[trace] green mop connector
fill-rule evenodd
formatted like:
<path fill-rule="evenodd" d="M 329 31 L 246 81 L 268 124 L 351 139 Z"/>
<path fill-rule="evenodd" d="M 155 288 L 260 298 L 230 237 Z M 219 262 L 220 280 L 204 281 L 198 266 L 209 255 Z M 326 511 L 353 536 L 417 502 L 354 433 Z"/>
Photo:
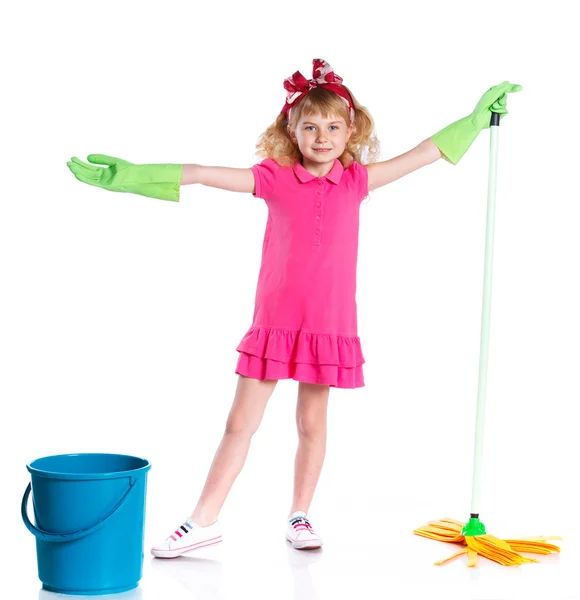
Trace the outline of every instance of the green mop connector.
<path fill-rule="evenodd" d="M 475 536 L 486 535 L 485 525 L 477 518 L 472 517 L 467 524 L 466 523 L 462 530 L 462 535 L 466 537 L 469 536 Z"/>

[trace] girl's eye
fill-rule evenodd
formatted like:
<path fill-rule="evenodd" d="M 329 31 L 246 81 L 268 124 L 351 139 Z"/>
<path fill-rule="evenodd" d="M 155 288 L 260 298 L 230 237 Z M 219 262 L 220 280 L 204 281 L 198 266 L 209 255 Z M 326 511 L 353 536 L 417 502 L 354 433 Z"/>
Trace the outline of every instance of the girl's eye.
<path fill-rule="evenodd" d="M 333 127 L 337 129 L 338 129 L 338 126 L 333 125 L 330 127 Z M 307 126 L 306 129 L 308 129 L 312 127 L 315 127 L 313 126 Z"/>

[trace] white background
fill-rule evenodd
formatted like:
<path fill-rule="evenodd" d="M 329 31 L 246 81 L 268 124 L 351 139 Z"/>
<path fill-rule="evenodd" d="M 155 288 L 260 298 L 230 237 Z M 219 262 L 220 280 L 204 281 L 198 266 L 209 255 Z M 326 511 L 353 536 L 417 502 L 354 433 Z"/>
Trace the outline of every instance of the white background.
<path fill-rule="evenodd" d="M 327 458 L 309 515 L 326 542 L 324 555 L 311 570 L 311 599 L 354 593 L 369 581 L 361 556 L 374 556 L 378 576 L 371 588 L 414 598 L 420 581 L 432 583 L 428 596 L 489 598 L 550 593 L 551 597 L 580 597 L 574 571 L 578 556 L 578 421 L 580 345 L 578 142 L 578 40 L 571 2 L 433 3 L 268 2 L 24 2 L 3 10 L 1 33 L 3 61 L 0 234 L 0 369 L 2 469 L 2 567 L 11 573 L 4 583 L 21 598 L 40 598 L 33 538 L 19 520 L 19 502 L 29 479 L 25 464 L 44 455 L 81 452 L 126 453 L 150 459 L 144 577 L 139 592 L 146 600 L 180 592 L 156 580 L 147 549 L 193 510 L 225 425 L 235 389 L 236 346 L 250 325 L 267 210 L 260 198 L 196 185 L 182 187 L 179 203 L 105 191 L 76 181 L 65 162 L 102 152 L 137 163 L 180 163 L 248 167 L 261 160 L 253 154 L 258 137 L 275 118 L 284 103 L 283 79 L 298 70 L 311 79 L 313 58 L 325 58 L 374 117 L 384 160 L 404 152 L 471 111 L 486 89 L 507 79 L 524 87 L 508 97 L 508 115 L 501 121 L 482 503 L 480 514 L 489 532 L 500 537 L 562 535 L 562 554 L 518 570 L 517 583 L 487 561 L 480 562 L 480 579 L 462 561 L 437 569 L 431 563 L 454 549 L 413 535 L 411 529 L 444 515 L 463 520 L 469 517 L 479 352 L 490 131 L 484 131 L 456 167 L 441 160 L 376 191 L 361 206 L 358 282 L 359 332 L 365 356 L 366 388 L 330 391 Z M 244 468 L 219 516 L 231 540 L 248 534 L 264 554 L 281 545 L 292 492 L 297 382 L 281 381 L 272 397 Z M 190 588 L 184 598 L 272 597 L 260 561 L 240 545 L 248 563 L 247 582 L 230 595 L 224 582 L 220 596 Z M 299 597 L 285 578 L 275 579 L 277 598 Z"/>

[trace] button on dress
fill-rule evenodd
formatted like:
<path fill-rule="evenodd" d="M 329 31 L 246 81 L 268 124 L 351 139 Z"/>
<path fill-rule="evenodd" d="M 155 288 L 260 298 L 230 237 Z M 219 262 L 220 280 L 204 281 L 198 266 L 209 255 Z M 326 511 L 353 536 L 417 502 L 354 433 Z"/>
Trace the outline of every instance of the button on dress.
<path fill-rule="evenodd" d="M 264 200 L 269 208 L 262 250 L 262 260 L 258 278 L 253 321 L 237 348 L 239 355 L 235 373 L 258 379 L 289 379 L 341 388 L 364 387 L 363 366 L 364 360 L 357 328 L 356 279 L 360 204 L 368 193 L 368 175 L 366 167 L 355 161 L 346 169 L 337 158 L 330 172 L 325 177 L 317 177 L 309 172 L 297 161 L 293 167 L 282 167 L 273 159 L 268 158 L 252 167 L 256 188 L 253 195 Z"/>

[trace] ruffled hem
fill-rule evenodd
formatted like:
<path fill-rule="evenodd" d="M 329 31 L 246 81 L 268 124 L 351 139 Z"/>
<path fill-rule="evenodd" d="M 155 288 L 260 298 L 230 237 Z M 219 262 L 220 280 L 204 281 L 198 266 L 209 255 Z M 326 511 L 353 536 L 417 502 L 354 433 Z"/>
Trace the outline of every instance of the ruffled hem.
<path fill-rule="evenodd" d="M 360 340 L 357 336 L 344 336 L 331 334 L 311 333 L 300 330 L 292 330 L 256 327 L 251 327 L 238 345 L 237 350 L 260 358 L 286 363 L 306 364 L 322 366 L 333 366 L 343 368 L 353 368 L 361 366 L 365 361 L 362 352 Z"/>
<path fill-rule="evenodd" d="M 364 387 L 363 369 L 362 364 L 351 368 L 334 365 L 320 365 L 308 363 L 283 362 L 257 356 L 240 351 L 235 373 L 260 380 L 269 379 L 277 380 L 286 379 L 292 379 L 301 382 L 327 385 L 338 388 L 355 388 Z"/>

